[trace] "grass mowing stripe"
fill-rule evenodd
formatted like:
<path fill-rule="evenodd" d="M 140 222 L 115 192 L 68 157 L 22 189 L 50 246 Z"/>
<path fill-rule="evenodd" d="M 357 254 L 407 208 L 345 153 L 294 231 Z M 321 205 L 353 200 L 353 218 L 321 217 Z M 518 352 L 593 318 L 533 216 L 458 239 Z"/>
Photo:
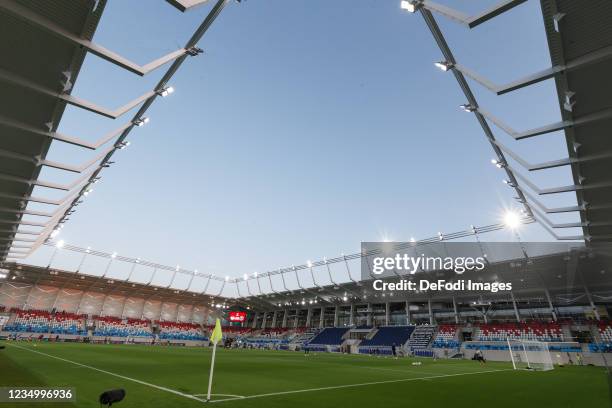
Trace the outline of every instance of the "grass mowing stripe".
<path fill-rule="evenodd" d="M 153 388 L 178 395 L 187 398 L 195 400 L 202 402 L 207 402 L 203 399 L 168 388 L 149 383 L 136 379 L 118 374 L 80 363 L 59 357 L 55 356 L 25 347 L 9 343 L 10 346 L 55 359 L 75 365 L 116 377 L 130 381 Z"/>
<path fill-rule="evenodd" d="M 509 371 L 513 371 L 513 369 L 503 369 L 501 370 L 493 370 L 474 372 L 450 374 L 437 375 L 426 377 L 410 378 L 391 380 L 389 380 L 343 385 L 322 387 L 306 389 L 260 394 L 252 395 L 239 398 L 228 398 L 209 402 L 211 403 L 215 403 L 239 400 L 261 398 L 282 395 L 320 391 L 339 389 L 360 387 L 374 385 L 395 383 L 443 378 L 461 376 L 500 372 Z"/>

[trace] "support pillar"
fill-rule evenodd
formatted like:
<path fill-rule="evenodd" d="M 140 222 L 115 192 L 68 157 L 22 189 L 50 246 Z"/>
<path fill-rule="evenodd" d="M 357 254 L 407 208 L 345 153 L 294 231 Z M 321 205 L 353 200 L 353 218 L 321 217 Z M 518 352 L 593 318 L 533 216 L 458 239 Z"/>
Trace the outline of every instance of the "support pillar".
<path fill-rule="evenodd" d="M 557 322 L 557 315 L 552 303 L 551 299 L 550 294 L 547 288 L 544 289 L 550 310 L 551 315 L 553 319 L 553 321 Z"/>
<path fill-rule="evenodd" d="M 428 299 L 428 305 L 429 315 L 430 325 L 433 325 L 434 323 L 434 318 L 432 310 L 432 304 L 431 299 Z"/>
<path fill-rule="evenodd" d="M 283 328 L 287 328 L 288 312 L 288 311 L 286 308 L 283 312 L 282 327 Z"/>
<path fill-rule="evenodd" d="M 263 312 L 262 321 L 261 329 L 265 329 L 266 328 L 267 316 L 268 313 L 267 312 Z"/>
<path fill-rule="evenodd" d="M 350 308 L 349 325 L 349 326 L 353 326 L 355 325 L 354 318 L 355 312 L 355 308 L 354 304 L 351 304 Z"/>
<path fill-rule="evenodd" d="M 277 326 L 277 319 L 278 311 L 274 311 L 273 314 L 272 318 L 272 322 L 271 326 L 272 328 L 276 328 Z"/>
<path fill-rule="evenodd" d="M 299 322 L 299 318 L 300 310 L 298 309 L 296 309 L 294 325 L 294 328 L 297 329 L 298 327 Z"/>
<path fill-rule="evenodd" d="M 458 324 L 459 322 L 459 315 L 456 300 L 454 296 L 452 299 L 453 304 L 454 314 L 455 323 Z"/>
<path fill-rule="evenodd" d="M 334 327 L 338 327 L 339 319 L 339 312 L 340 306 L 337 305 L 335 308 L 334 315 Z"/>
<path fill-rule="evenodd" d="M 593 301 L 592 297 L 588 288 L 585 284 L 584 286 L 585 293 L 587 297 L 587 298 L 592 309 L 595 317 L 598 322 L 600 319 L 599 311 Z"/>
<path fill-rule="evenodd" d="M 516 302 L 516 300 L 513 292 L 510 292 L 511 296 L 512 303 L 515 314 L 516 320 L 518 322 L 520 322 L 520 316 Z M 486 316 L 485 317 L 486 319 Z"/>
<path fill-rule="evenodd" d="M 306 327 L 310 327 L 311 326 L 312 312 L 313 310 L 310 306 L 307 310 L 306 325 Z"/>
<path fill-rule="evenodd" d="M 321 307 L 320 317 L 319 328 L 324 328 L 324 321 L 325 311 L 325 307 Z"/>
<path fill-rule="evenodd" d="M 252 325 L 252 329 L 256 329 L 257 327 L 257 321 L 259 314 L 258 312 L 255 312 Z"/>
<path fill-rule="evenodd" d="M 372 305 L 373 304 L 369 303 L 367 305 L 367 324 L 368 326 L 372 326 L 372 322 L 373 312 Z"/>
<path fill-rule="evenodd" d="M 410 306 L 410 302 L 406 300 L 405 305 L 406 323 L 407 325 L 411 324 L 411 319 Z"/>
<path fill-rule="evenodd" d="M 385 304 L 385 324 L 386 326 L 390 325 L 390 304 L 391 303 L 387 302 Z"/>

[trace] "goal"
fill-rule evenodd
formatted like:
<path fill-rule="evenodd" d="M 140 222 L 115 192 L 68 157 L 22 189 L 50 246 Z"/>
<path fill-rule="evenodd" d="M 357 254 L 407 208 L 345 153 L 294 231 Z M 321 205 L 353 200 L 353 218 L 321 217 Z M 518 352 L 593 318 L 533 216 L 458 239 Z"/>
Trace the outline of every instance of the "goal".
<path fill-rule="evenodd" d="M 510 356 L 514 369 L 543 370 L 541 371 L 552 370 L 554 367 L 548 345 L 546 342 L 523 340 L 513 340 L 507 339 L 508 348 L 510 353 Z"/>

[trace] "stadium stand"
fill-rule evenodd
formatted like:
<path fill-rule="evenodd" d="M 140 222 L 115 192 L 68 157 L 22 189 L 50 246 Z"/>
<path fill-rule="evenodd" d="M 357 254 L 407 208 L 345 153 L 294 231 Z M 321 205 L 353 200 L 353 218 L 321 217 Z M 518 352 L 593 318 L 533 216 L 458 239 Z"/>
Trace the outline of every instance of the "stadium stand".
<path fill-rule="evenodd" d="M 83 317 L 70 313 L 59 312 L 53 314 L 47 311 L 37 310 L 12 310 L 15 314 L 15 318 L 12 323 L 5 326 L 3 330 L 11 332 L 19 332 L 65 334 L 74 335 L 85 335 L 86 331 L 83 328 Z"/>
<path fill-rule="evenodd" d="M 456 339 L 457 327 L 456 325 L 440 325 L 438 328 L 438 332 L 436 336 L 432 345 L 433 348 L 458 348 L 461 343 Z"/>
<path fill-rule="evenodd" d="M 293 344 L 297 346 L 303 346 L 308 343 L 310 343 L 319 332 L 319 330 L 317 329 L 308 329 L 308 330 L 298 333 L 295 334 L 293 338 L 290 339 L 290 344 Z"/>
<path fill-rule="evenodd" d="M 435 326 L 425 325 L 420 326 L 416 326 L 409 341 L 408 346 L 411 350 L 427 349 L 434 335 L 436 328 Z"/>
<path fill-rule="evenodd" d="M 125 337 L 153 337 L 150 321 L 137 319 L 122 319 L 106 316 L 108 317 L 98 317 L 95 319 L 96 327 L 93 334 L 96 336 Z"/>
<path fill-rule="evenodd" d="M 165 340 L 191 340 L 202 341 L 207 340 L 199 326 L 195 324 L 189 323 L 166 322 L 162 321 L 156 321 L 159 331 L 159 338 Z"/>
<path fill-rule="evenodd" d="M 414 330 L 414 326 L 385 326 L 378 329 L 372 338 L 363 340 L 360 344 L 360 346 L 391 346 L 394 344 L 399 347 L 404 345 L 409 340 L 411 335 Z"/>
<path fill-rule="evenodd" d="M 477 339 L 483 341 L 505 341 L 506 339 L 517 340 L 534 340 L 550 342 L 551 341 L 564 341 L 560 325 L 556 323 L 534 322 L 528 323 L 509 323 L 480 325 L 477 335 Z"/>
<path fill-rule="evenodd" d="M 608 344 L 612 345 L 612 322 L 608 321 L 604 322 L 599 322 L 598 327 L 598 331 L 602 341 L 604 344 Z"/>
<path fill-rule="evenodd" d="M 325 328 L 312 339 L 307 345 L 330 345 L 334 346 L 341 345 L 343 341 L 343 337 L 345 333 L 350 329 L 347 328 Z"/>

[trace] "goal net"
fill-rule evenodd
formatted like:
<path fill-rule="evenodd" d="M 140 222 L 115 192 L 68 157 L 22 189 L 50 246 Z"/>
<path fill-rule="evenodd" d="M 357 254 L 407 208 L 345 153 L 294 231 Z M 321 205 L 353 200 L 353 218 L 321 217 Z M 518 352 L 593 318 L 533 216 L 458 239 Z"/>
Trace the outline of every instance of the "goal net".
<path fill-rule="evenodd" d="M 548 345 L 546 342 L 522 340 L 512 340 L 508 339 L 507 341 L 511 359 L 514 369 L 548 370 L 552 370 L 554 367 Z"/>

